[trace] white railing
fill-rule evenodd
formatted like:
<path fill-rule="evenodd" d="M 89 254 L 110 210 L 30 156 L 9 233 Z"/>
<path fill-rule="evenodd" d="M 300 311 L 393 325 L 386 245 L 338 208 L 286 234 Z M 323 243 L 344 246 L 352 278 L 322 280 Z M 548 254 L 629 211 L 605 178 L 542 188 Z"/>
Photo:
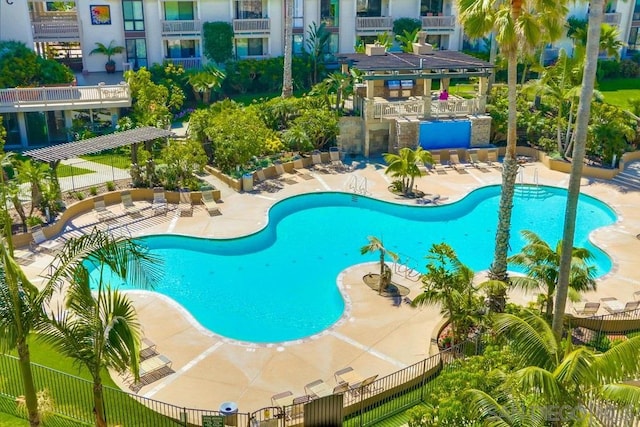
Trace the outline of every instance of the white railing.
<path fill-rule="evenodd" d="M 194 57 L 192 58 L 165 58 L 164 61 L 168 63 L 171 63 L 175 65 L 181 65 L 185 69 L 198 69 L 202 68 L 202 57 Z"/>
<path fill-rule="evenodd" d="M 397 102 L 376 102 L 374 105 L 374 118 L 379 118 L 403 116 L 420 116 L 424 115 L 424 102 L 420 101 L 410 101 L 404 102 L 401 101 Z"/>
<path fill-rule="evenodd" d="M 443 29 L 452 30 L 455 28 L 455 24 L 456 20 L 455 16 L 422 16 L 422 28 L 426 30 L 431 29 Z"/>
<path fill-rule="evenodd" d="M 36 108 L 44 110 L 48 107 L 63 106 L 103 105 L 108 106 L 131 106 L 130 88 L 126 83 L 118 85 L 112 85 L 52 87 L 30 88 L 0 89 L 0 112 L 11 112 Z"/>
<path fill-rule="evenodd" d="M 270 33 L 270 18 L 264 18 L 262 19 L 233 19 L 233 25 L 234 33 Z"/>
<path fill-rule="evenodd" d="M 605 13 L 603 19 L 603 23 L 605 23 L 614 26 L 619 26 L 621 21 L 621 13 Z"/>
<path fill-rule="evenodd" d="M 356 31 L 366 31 L 391 30 L 393 26 L 393 17 L 356 17 Z"/>
<path fill-rule="evenodd" d="M 55 38 L 53 39 L 66 38 L 79 38 L 79 25 L 77 21 L 65 21 L 55 20 L 32 22 L 32 28 L 34 39 L 37 40 Z"/>
<path fill-rule="evenodd" d="M 482 114 L 485 112 L 486 104 L 486 96 L 469 99 L 431 100 L 431 115 L 436 117 L 443 116 L 464 116 L 469 115 Z"/>
<path fill-rule="evenodd" d="M 202 26 L 202 22 L 199 20 L 165 20 L 161 22 L 163 35 L 182 34 L 186 34 L 200 33 Z"/>

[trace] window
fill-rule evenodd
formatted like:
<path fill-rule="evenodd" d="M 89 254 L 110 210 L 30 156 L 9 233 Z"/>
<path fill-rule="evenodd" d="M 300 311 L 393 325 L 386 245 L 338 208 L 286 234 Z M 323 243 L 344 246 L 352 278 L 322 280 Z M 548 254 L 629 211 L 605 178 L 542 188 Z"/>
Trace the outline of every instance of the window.
<path fill-rule="evenodd" d="M 640 28 L 638 27 L 632 27 L 630 30 L 630 35 L 628 41 L 628 49 L 632 51 L 640 50 Z"/>
<path fill-rule="evenodd" d="M 198 57 L 199 55 L 195 40 L 167 40 L 165 44 L 167 54 L 167 58 L 187 58 Z"/>
<path fill-rule="evenodd" d="M 305 52 L 304 43 L 304 36 L 301 34 L 294 34 L 293 37 L 293 54 L 296 55 L 301 55 Z"/>
<path fill-rule="evenodd" d="M 357 0 L 357 16 L 362 17 L 378 17 L 382 16 L 382 0 Z"/>
<path fill-rule="evenodd" d="M 6 131 L 6 145 L 21 145 L 21 140 L 17 113 L 0 113 L 0 117 L 2 117 L 2 124 Z"/>
<path fill-rule="evenodd" d="M 142 0 L 123 0 L 122 3 L 123 8 L 124 30 L 127 31 L 144 31 L 145 29 L 144 23 L 143 4 Z"/>
<path fill-rule="evenodd" d="M 236 39 L 236 54 L 239 58 L 251 56 L 261 56 L 265 55 L 264 48 L 263 48 L 266 43 L 265 39 L 259 38 L 248 38 L 244 39 Z"/>
<path fill-rule="evenodd" d="M 133 69 L 137 70 L 141 67 L 145 67 L 148 65 L 147 61 L 146 44 L 146 40 L 143 38 L 139 38 L 137 39 L 127 39 L 126 42 L 127 57 L 127 61 L 131 63 Z"/>
<path fill-rule="evenodd" d="M 325 23 L 326 26 L 333 27 L 337 27 L 339 20 L 339 0 L 321 0 L 320 9 L 321 7 L 321 22 Z"/>
<path fill-rule="evenodd" d="M 420 13 L 421 16 L 432 16 L 430 15 L 436 16 L 443 12 L 443 0 L 421 0 Z"/>
<path fill-rule="evenodd" d="M 192 2 L 176 1 L 169 1 L 164 3 L 165 20 L 194 20 L 194 5 Z"/>
<path fill-rule="evenodd" d="M 263 13 L 262 0 L 239 0 L 235 2 L 236 8 L 236 19 L 259 19 L 263 18 Z"/>
<path fill-rule="evenodd" d="M 304 26 L 303 11 L 304 9 L 303 5 L 305 0 L 294 0 L 293 9 L 293 28 L 303 28 Z"/>
<path fill-rule="evenodd" d="M 45 113 L 41 112 L 25 112 L 25 121 L 27 133 L 28 144 L 29 146 L 46 144 L 49 142 L 48 135 L 48 130 Z"/>

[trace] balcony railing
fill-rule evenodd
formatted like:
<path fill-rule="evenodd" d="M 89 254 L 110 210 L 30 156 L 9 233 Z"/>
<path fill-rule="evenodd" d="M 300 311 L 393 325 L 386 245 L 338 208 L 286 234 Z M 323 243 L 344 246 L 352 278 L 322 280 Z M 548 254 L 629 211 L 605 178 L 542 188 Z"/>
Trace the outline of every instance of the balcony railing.
<path fill-rule="evenodd" d="M 452 117 L 456 117 L 470 115 L 481 114 L 485 113 L 486 107 L 486 96 L 469 99 L 459 99 L 435 100 L 431 102 L 431 116 L 436 117 L 448 116 Z"/>
<path fill-rule="evenodd" d="M 35 111 L 62 110 L 69 110 L 74 108 L 127 107 L 131 105 L 131 96 L 129 86 L 125 83 L 117 85 L 77 86 L 55 87 L 27 88 L 0 89 L 0 112 Z"/>
<path fill-rule="evenodd" d="M 391 31 L 393 24 L 393 18 L 387 16 L 383 17 L 356 17 L 356 32 L 368 32 L 387 31 Z"/>
<path fill-rule="evenodd" d="M 250 34 L 266 34 L 270 33 L 270 18 L 263 18 L 261 19 L 233 19 L 233 28 L 236 35 L 241 33 Z"/>
<path fill-rule="evenodd" d="M 376 102 L 374 105 L 374 118 L 381 118 L 404 116 L 424 116 L 424 102 L 420 101 L 400 101 L 398 102 Z"/>
<path fill-rule="evenodd" d="M 202 24 L 201 20 L 165 20 L 161 21 L 162 29 L 162 36 L 178 35 L 193 34 L 198 34 L 201 32 Z"/>
<path fill-rule="evenodd" d="M 603 22 L 612 26 L 619 26 L 621 21 L 621 13 L 605 13 L 603 18 Z"/>
<path fill-rule="evenodd" d="M 165 58 L 164 61 L 168 63 L 172 63 L 175 65 L 182 65 L 184 69 L 198 69 L 202 68 L 202 57 L 194 57 L 192 58 Z"/>
<path fill-rule="evenodd" d="M 455 27 L 456 17 L 454 16 L 424 16 L 421 18 L 422 22 L 422 28 L 425 30 L 448 30 L 453 31 Z"/>
<path fill-rule="evenodd" d="M 80 36 L 79 25 L 77 21 L 50 20 L 32 21 L 32 26 L 33 36 L 35 41 L 44 41 L 52 39 L 55 41 L 62 39 L 75 39 L 79 40 Z"/>

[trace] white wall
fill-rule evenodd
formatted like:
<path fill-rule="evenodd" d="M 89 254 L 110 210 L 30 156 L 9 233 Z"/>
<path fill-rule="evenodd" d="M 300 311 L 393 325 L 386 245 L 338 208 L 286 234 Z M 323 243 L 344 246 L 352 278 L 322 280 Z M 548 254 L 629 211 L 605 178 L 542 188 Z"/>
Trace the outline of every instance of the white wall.
<path fill-rule="evenodd" d="M 20 41 L 24 43 L 29 47 L 33 47 L 33 38 L 28 9 L 27 0 L 13 0 L 13 4 L 9 5 L 3 0 L 0 3 L 0 40 L 6 41 L 11 40 Z"/>
<path fill-rule="evenodd" d="M 76 1 L 78 17 L 82 23 L 81 42 L 83 53 L 83 61 L 84 69 L 90 72 L 104 72 L 107 59 L 104 55 L 98 54 L 88 55 L 96 46 L 96 42 L 102 43 L 107 47 L 113 39 L 115 45 L 125 47 L 123 25 L 123 16 L 120 2 L 112 0 L 97 2 L 89 0 Z M 111 25 L 92 25 L 89 6 L 95 4 L 110 5 Z M 123 52 L 112 57 L 116 64 L 116 70 L 121 71 L 123 62 L 125 61 L 126 56 Z"/>
<path fill-rule="evenodd" d="M 282 0 L 269 0 L 267 8 L 267 15 L 270 19 L 270 36 L 268 40 L 269 45 L 268 54 L 273 57 L 284 55 L 284 5 Z"/>
<path fill-rule="evenodd" d="M 355 37 L 356 9 L 355 0 L 341 0 L 340 5 L 339 28 L 340 28 L 339 37 L 339 53 L 354 53 Z"/>
<path fill-rule="evenodd" d="M 417 0 L 406 1 L 400 0 L 391 0 L 389 7 L 389 13 L 394 21 L 398 19 L 406 17 L 420 19 L 419 15 L 420 11 L 420 2 Z"/>

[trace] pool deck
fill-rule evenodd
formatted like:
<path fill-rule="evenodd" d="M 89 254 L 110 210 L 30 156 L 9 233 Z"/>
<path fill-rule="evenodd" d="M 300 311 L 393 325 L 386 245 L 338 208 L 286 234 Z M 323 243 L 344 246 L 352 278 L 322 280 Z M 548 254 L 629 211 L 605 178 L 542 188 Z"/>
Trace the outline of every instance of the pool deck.
<path fill-rule="evenodd" d="M 416 308 L 379 296 L 362 282 L 362 275 L 377 269 L 375 262 L 351 267 L 335 279 L 349 298 L 352 306 L 349 315 L 325 332 L 298 342 L 264 345 L 236 342 L 213 334 L 202 328 L 180 307 L 165 297 L 138 291 L 131 292 L 146 336 L 157 345 L 157 351 L 170 359 L 174 373 L 141 388 L 139 395 L 184 407 L 216 410 L 222 402 L 235 401 L 241 412 L 255 411 L 270 404 L 271 395 L 289 390 L 296 396 L 304 395 L 304 385 L 321 378 L 331 386 L 335 385 L 334 372 L 350 365 L 365 377 L 376 374 L 381 377 L 428 357 L 431 336 L 441 317 L 438 309 L 430 307 Z M 352 192 L 351 185 L 357 179 L 359 189 L 366 181 L 366 195 L 390 202 L 416 205 L 415 200 L 406 200 L 390 193 L 387 188 L 391 181 L 381 164 L 361 162 L 352 172 L 326 173 L 310 171 L 312 179 L 297 179 L 297 184 L 287 184 L 277 192 L 261 192 L 237 193 L 220 183 L 214 182 L 222 191 L 221 216 L 210 217 L 202 206 L 196 206 L 192 217 L 180 217 L 175 207 L 165 216 L 153 216 L 148 208 L 141 219 L 124 217 L 117 223 L 127 223 L 126 231 L 134 236 L 163 233 L 219 238 L 229 238 L 252 233 L 265 227 L 269 208 L 278 201 L 294 195 L 324 191 Z M 640 226 L 640 191 L 621 188 L 614 183 L 583 178 L 582 191 L 608 203 L 620 217 L 616 224 L 592 232 L 591 239 L 611 256 L 614 264 L 612 272 L 598 280 L 598 291 L 586 294 L 583 300 L 596 301 L 603 297 L 615 297 L 624 302 L 633 300 L 633 292 L 640 290 L 640 271 L 637 266 Z M 502 183 L 499 169 L 468 168 L 461 172 L 449 170 L 446 174 L 430 174 L 416 180 L 417 189 L 440 196 L 439 204 L 455 202 L 471 191 L 482 186 Z M 525 183 L 532 183 L 536 174 L 539 184 L 567 188 L 569 175 L 549 170 L 539 162 L 524 165 L 522 178 Z M 94 213 L 89 213 L 74 219 L 64 234 L 72 235 L 99 224 Z M 28 275 L 34 278 L 46 268 L 52 257 L 43 255 L 24 268 Z M 412 298 L 420 292 L 420 284 L 395 273 L 394 280 L 410 288 Z M 524 303 L 535 299 L 535 295 L 511 294 L 512 301 Z M 477 281 L 483 281 L 487 272 L 477 272 Z M 422 259 L 428 248 L 421 254 L 410 254 L 415 259 Z M 305 280 L 284 276 L 282 280 Z M 121 206 L 111 206 L 116 212 Z M 602 307 L 599 314 L 607 314 Z"/>

